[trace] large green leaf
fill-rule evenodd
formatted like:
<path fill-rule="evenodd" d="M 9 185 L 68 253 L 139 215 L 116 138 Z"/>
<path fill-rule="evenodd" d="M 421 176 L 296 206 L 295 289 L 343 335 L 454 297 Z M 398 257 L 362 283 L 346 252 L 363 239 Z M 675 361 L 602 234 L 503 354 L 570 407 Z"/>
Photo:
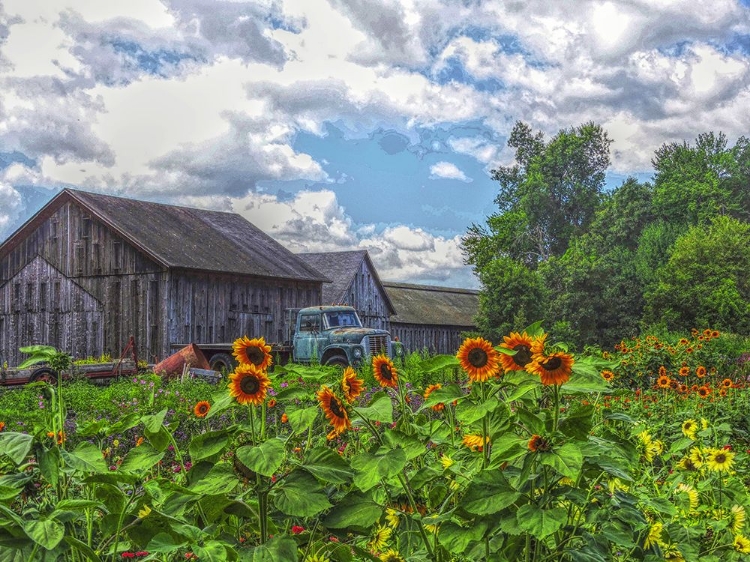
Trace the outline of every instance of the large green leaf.
<path fill-rule="evenodd" d="M 430 408 L 438 404 L 446 404 L 466 397 L 467 396 L 461 387 L 455 384 L 451 384 L 432 391 L 421 407 L 422 410 Z"/>
<path fill-rule="evenodd" d="M 358 492 L 352 492 L 339 501 L 335 505 L 321 522 L 325 527 L 333 529 L 345 529 L 349 528 L 362 529 L 368 529 L 379 520 L 383 512 L 383 507 L 373 500 L 369 494 L 362 494 Z"/>
<path fill-rule="evenodd" d="M 471 424 L 485 417 L 486 415 L 502 405 L 496 397 L 492 396 L 486 400 L 477 403 L 471 400 L 467 400 L 461 403 L 461 406 L 456 411 L 456 419 L 463 424 Z"/>
<path fill-rule="evenodd" d="M 64 537 L 64 541 L 71 546 L 72 550 L 77 551 L 82 554 L 84 559 L 90 562 L 101 562 L 101 559 L 95 551 L 85 543 L 74 537 L 68 535 Z"/>
<path fill-rule="evenodd" d="M 567 519 L 567 513 L 564 507 L 557 507 L 549 509 L 545 509 L 533 504 L 525 504 L 519 508 L 516 514 L 517 523 L 519 528 L 527 532 L 537 539 L 543 539 L 556 531 L 564 525 Z"/>
<path fill-rule="evenodd" d="M 197 435 L 191 440 L 189 447 L 190 456 L 193 463 L 205 458 L 211 457 L 222 452 L 225 448 L 228 442 L 228 434 L 226 430 L 221 430 L 217 431 L 212 431 Z"/>
<path fill-rule="evenodd" d="M 364 492 L 370 489 L 374 486 L 382 479 L 389 478 L 400 472 L 406 465 L 406 455 L 403 449 L 394 449 L 381 454 L 362 453 L 352 459 L 351 466 L 355 471 L 354 483 L 358 488 Z"/>
<path fill-rule="evenodd" d="M 383 435 L 383 439 L 386 445 L 392 448 L 401 448 L 405 452 L 407 461 L 420 456 L 426 451 L 425 445 L 415 435 L 409 435 L 397 430 L 386 430 Z"/>
<path fill-rule="evenodd" d="M 90 473 L 99 473 L 108 472 L 108 468 L 103 458 L 101 450 L 93 444 L 86 442 L 82 442 L 72 451 L 61 450 L 61 455 L 66 465 L 78 471 Z"/>
<path fill-rule="evenodd" d="M 393 408 L 391 398 L 384 392 L 378 392 L 373 397 L 369 405 L 365 407 L 354 408 L 357 414 L 366 420 L 373 422 L 390 423 L 393 421 Z"/>
<path fill-rule="evenodd" d="M 349 465 L 341 456 L 325 446 L 318 446 L 308 451 L 305 456 L 303 468 L 323 482 L 334 484 L 343 484 L 348 482 L 352 479 L 354 472 Z"/>
<path fill-rule="evenodd" d="M 462 527 L 452 522 L 448 522 L 441 525 L 439 530 L 438 539 L 446 549 L 455 554 L 464 554 L 471 542 L 477 541 L 481 540 L 488 526 L 486 522 L 481 521 L 467 527 Z"/>
<path fill-rule="evenodd" d="M 215 465 L 201 478 L 189 486 L 190 492 L 197 494 L 208 496 L 226 494 L 231 493 L 239 483 L 239 480 L 232 468 L 228 463 L 220 463 Z"/>
<path fill-rule="evenodd" d="M 267 440 L 258 446 L 244 446 L 237 449 L 236 454 L 237 458 L 248 468 L 253 471 L 265 476 L 273 476 L 283 462 L 285 450 L 283 441 L 275 438 Z"/>
<path fill-rule="evenodd" d="M 164 457 L 164 453 L 158 451 L 149 445 L 144 443 L 141 446 L 132 448 L 125 456 L 122 463 L 119 468 L 120 471 L 128 473 L 142 473 L 149 470 L 159 462 Z"/>
<path fill-rule="evenodd" d="M 312 427 L 320 412 L 320 408 L 317 406 L 310 406 L 310 407 L 287 411 L 288 420 L 292 429 L 295 434 L 300 434 L 306 432 L 311 427 Z"/>
<path fill-rule="evenodd" d="M 141 420 L 144 425 L 145 430 L 152 433 L 157 433 L 163 425 L 166 415 L 168 410 L 166 408 L 155 414 L 151 415 L 146 415 L 142 416 Z"/>
<path fill-rule="evenodd" d="M 226 390 L 222 390 L 213 394 L 212 396 L 211 407 L 205 419 L 209 419 L 217 416 L 234 404 L 234 399 Z"/>
<path fill-rule="evenodd" d="M 33 441 L 33 436 L 26 434 L 14 432 L 7 432 L 5 433 L 0 433 L 0 457 L 6 456 L 17 465 L 21 464 L 30 452 Z"/>
<path fill-rule="evenodd" d="M 320 484 L 310 475 L 300 471 L 295 471 L 286 477 L 273 491 L 274 505 L 282 512 L 290 516 L 302 518 L 311 517 L 332 506 L 331 505 Z"/>
<path fill-rule="evenodd" d="M 422 373 L 429 374 L 441 371 L 447 368 L 454 368 L 459 366 L 459 361 L 455 355 L 435 355 L 421 362 L 419 368 Z"/>
<path fill-rule="evenodd" d="M 576 445 L 572 443 L 566 443 L 560 447 L 556 447 L 551 451 L 538 454 L 541 464 L 552 467 L 563 476 L 576 480 L 581 470 L 583 462 L 583 457 L 580 448 Z"/>
<path fill-rule="evenodd" d="M 510 506 L 520 498 L 521 494 L 513 489 L 513 488 L 501 472 L 497 470 L 486 470 L 477 474 L 472 480 L 468 487 L 465 495 L 461 502 L 462 506 L 470 513 L 478 515 L 487 515 L 496 513 Z"/>
<path fill-rule="evenodd" d="M 54 519 L 48 519 L 44 520 L 38 520 L 26 521 L 24 525 L 24 531 L 28 537 L 44 548 L 50 550 L 56 547 L 62 540 L 65 534 L 65 527 L 63 523 Z"/>
<path fill-rule="evenodd" d="M 284 536 L 273 537 L 273 538 L 264 544 L 253 549 L 252 557 L 249 562 L 297 562 L 298 558 L 297 553 L 297 544 L 292 538 Z"/>

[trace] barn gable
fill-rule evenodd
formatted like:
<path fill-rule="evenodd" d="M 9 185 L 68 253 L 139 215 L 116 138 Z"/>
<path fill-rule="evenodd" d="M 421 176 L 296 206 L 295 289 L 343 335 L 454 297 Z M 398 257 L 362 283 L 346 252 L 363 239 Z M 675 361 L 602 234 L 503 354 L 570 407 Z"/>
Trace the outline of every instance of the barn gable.
<path fill-rule="evenodd" d="M 476 330 L 475 317 L 479 310 L 479 291 L 464 289 L 390 282 L 384 282 L 383 285 L 397 310 L 397 314 L 391 317 L 391 333 L 402 341 L 408 351 L 419 351 L 425 348 L 432 353 L 451 354 L 456 352 L 462 341 L 461 333 Z"/>
<path fill-rule="evenodd" d="M 366 250 L 297 254 L 314 268 L 328 277 L 331 281 L 323 284 L 323 304 L 346 304 L 356 309 L 365 326 L 382 329 L 388 329 L 390 316 L 395 313 L 394 307 Z"/>

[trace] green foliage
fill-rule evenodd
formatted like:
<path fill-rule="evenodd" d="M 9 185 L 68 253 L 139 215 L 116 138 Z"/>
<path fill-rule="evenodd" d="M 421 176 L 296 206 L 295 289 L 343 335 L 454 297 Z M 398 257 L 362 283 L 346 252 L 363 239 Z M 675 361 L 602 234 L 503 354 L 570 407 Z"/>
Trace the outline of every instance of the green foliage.
<path fill-rule="evenodd" d="M 668 262 L 657 273 L 658 285 L 647 295 L 648 311 L 646 321 L 662 320 L 670 330 L 688 330 L 693 327 L 706 326 L 745 335 L 750 334 L 750 246 L 750 225 L 728 217 L 716 217 L 706 226 L 694 226 L 677 239 Z"/>

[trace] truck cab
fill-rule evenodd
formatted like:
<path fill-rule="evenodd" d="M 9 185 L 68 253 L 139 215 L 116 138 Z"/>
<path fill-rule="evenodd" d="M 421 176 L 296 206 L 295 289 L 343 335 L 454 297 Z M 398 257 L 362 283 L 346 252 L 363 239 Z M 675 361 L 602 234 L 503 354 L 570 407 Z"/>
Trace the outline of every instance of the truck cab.
<path fill-rule="evenodd" d="M 300 363 L 309 363 L 316 360 L 321 364 L 359 367 L 373 355 L 383 354 L 393 359 L 402 358 L 404 353 L 402 344 L 392 341 L 388 331 L 363 327 L 355 309 L 348 306 L 315 306 L 298 310 L 292 342 L 293 361 Z"/>

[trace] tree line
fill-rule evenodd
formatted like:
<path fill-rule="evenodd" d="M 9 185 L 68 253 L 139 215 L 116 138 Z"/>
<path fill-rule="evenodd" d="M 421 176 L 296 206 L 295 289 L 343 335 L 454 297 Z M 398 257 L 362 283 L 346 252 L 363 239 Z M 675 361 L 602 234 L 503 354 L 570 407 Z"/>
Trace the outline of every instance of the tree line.
<path fill-rule="evenodd" d="M 477 323 L 481 333 L 496 340 L 541 318 L 556 337 L 578 345 L 608 346 L 649 329 L 681 331 L 704 327 L 750 336 L 750 140 L 742 136 L 731 147 L 724 133 L 703 133 L 694 142 L 668 143 L 656 150 L 652 159 L 654 174 L 650 182 L 641 182 L 631 176 L 617 188 L 605 191 L 606 169 L 610 166 L 610 138 L 600 125 L 589 123 L 562 130 L 549 140 L 520 121 L 513 128 L 506 144 L 515 151 L 515 164 L 492 170 L 492 178 L 498 182 L 497 209 L 483 224 L 473 224 L 461 241 L 467 265 L 472 265 L 482 285 Z"/>

